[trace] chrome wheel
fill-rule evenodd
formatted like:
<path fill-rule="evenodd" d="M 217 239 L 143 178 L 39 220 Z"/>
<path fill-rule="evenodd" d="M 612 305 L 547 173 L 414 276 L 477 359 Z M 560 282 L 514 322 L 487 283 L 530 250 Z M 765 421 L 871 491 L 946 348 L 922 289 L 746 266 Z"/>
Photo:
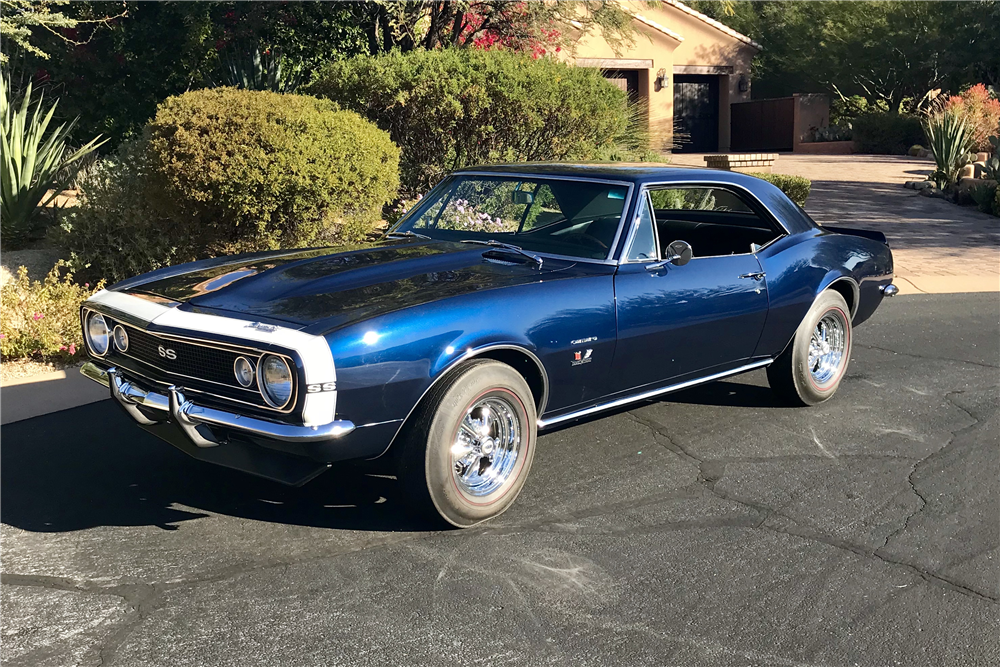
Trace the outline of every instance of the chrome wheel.
<path fill-rule="evenodd" d="M 812 334 L 809 346 L 808 363 L 810 372 L 814 382 L 820 385 L 827 383 L 836 377 L 840 369 L 844 356 L 847 344 L 847 325 L 839 313 L 830 311 L 819 320 Z"/>
<path fill-rule="evenodd" d="M 521 452 L 522 442 L 521 426 L 514 406 L 505 398 L 496 395 L 492 395 L 476 401 L 467 411 L 459 425 L 455 440 L 451 449 L 454 478 L 460 489 L 468 495 L 480 497 L 491 494 L 506 483 L 515 469 Z"/>

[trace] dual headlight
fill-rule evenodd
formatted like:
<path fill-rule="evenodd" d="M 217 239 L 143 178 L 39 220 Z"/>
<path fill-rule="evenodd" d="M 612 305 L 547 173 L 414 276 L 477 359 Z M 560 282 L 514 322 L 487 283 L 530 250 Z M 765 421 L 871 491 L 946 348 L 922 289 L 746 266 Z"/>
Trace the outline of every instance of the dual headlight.
<path fill-rule="evenodd" d="M 251 387 L 255 375 L 263 396 L 270 406 L 281 409 L 285 407 L 291 399 L 293 390 L 293 374 L 286 360 L 274 355 L 265 355 L 256 367 L 252 361 L 242 356 L 236 359 L 234 366 L 234 372 L 238 383 L 244 387 Z"/>

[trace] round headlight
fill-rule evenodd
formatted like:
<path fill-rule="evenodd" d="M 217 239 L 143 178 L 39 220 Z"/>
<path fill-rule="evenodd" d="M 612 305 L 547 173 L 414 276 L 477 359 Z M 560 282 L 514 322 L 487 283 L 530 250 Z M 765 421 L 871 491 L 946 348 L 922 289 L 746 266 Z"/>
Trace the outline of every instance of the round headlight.
<path fill-rule="evenodd" d="M 109 330 L 104 317 L 100 313 L 92 312 L 88 315 L 86 322 L 86 335 L 88 344 L 92 352 L 99 356 L 103 356 L 107 353 L 109 346 Z"/>
<path fill-rule="evenodd" d="M 252 362 L 241 356 L 236 359 L 234 366 L 234 371 L 237 381 L 242 387 L 247 388 L 252 385 L 254 376 L 255 369 Z"/>
<path fill-rule="evenodd" d="M 291 370 L 285 360 L 273 355 L 267 355 L 262 361 L 258 370 L 258 381 L 265 399 L 274 407 L 280 408 L 285 406 L 292 397 L 293 378 Z"/>
<path fill-rule="evenodd" d="M 116 348 L 120 351 L 123 352 L 127 351 L 129 342 L 128 334 L 122 325 L 116 325 L 113 330 L 113 335 Z"/>

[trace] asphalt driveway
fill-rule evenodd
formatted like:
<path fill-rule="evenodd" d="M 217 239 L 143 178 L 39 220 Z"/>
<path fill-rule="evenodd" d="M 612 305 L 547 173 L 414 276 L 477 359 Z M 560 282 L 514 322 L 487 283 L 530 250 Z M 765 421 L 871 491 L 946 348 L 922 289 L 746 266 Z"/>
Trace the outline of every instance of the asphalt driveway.
<path fill-rule="evenodd" d="M 998 416 L 1000 305 L 995 293 L 897 297 L 858 330 L 849 374 L 834 401 L 808 410 L 776 407 L 761 372 L 691 390 L 542 436 L 531 477 L 518 503 L 497 521 L 468 531 L 427 532 L 404 516 L 395 480 L 352 470 L 334 472 L 301 489 L 290 489 L 198 463 L 138 430 L 108 401 L 2 427 L 2 658 L 5 665 L 380 665 L 384 664 L 761 665 L 1000 665 L 1000 448 Z"/>

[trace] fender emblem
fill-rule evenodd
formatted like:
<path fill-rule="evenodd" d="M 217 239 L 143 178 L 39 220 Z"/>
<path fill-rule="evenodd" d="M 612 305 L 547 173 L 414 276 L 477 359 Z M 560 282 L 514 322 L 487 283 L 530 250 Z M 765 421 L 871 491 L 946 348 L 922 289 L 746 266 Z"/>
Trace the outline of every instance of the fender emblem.
<path fill-rule="evenodd" d="M 592 362 L 592 349 L 588 349 L 584 351 L 575 351 L 573 354 L 574 356 L 570 366 L 576 366 Z"/>

